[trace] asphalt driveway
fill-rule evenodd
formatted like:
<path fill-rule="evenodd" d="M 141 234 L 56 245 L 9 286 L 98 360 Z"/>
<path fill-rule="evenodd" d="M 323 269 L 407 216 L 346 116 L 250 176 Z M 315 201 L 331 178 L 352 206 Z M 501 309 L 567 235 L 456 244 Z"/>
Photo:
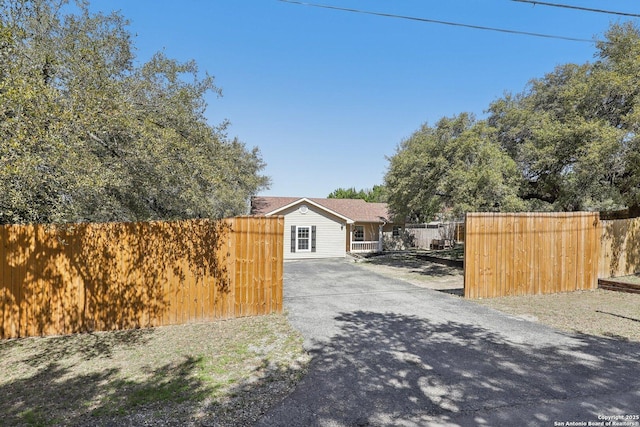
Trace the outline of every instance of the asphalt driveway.
<path fill-rule="evenodd" d="M 267 426 L 453 426 L 463 425 L 509 426 L 513 425 L 550 426 L 606 421 L 619 416 L 631 426 L 640 425 L 640 344 L 589 336 L 576 336 L 560 332 L 536 323 L 503 314 L 454 296 L 384 277 L 344 260 L 312 260 L 285 263 L 285 308 L 293 325 L 304 335 L 306 347 L 313 355 L 310 371 L 293 393 L 264 417 L 258 425 Z"/>

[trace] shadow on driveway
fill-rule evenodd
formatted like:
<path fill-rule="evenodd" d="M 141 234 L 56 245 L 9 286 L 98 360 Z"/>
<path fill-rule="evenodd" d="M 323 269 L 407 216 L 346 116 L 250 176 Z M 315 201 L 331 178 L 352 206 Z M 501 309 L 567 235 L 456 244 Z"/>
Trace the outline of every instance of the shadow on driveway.
<path fill-rule="evenodd" d="M 368 257 L 365 262 L 374 265 L 384 266 L 401 269 L 426 276 L 433 277 L 443 277 L 462 274 L 463 270 L 462 266 L 455 262 L 442 259 L 438 262 L 433 261 L 434 258 L 410 252 L 395 253 Z"/>
<path fill-rule="evenodd" d="M 314 358 L 309 372 L 294 393 L 264 418 L 259 425 L 296 426 L 375 426 L 398 425 L 408 426 L 443 425 L 553 425 L 554 421 L 598 421 L 598 416 L 635 414 L 640 405 L 637 376 L 640 371 L 640 344 L 586 336 L 570 336 L 564 344 L 543 346 L 510 342 L 500 335 L 482 327 L 450 321 L 439 323 L 418 316 L 364 311 L 343 312 L 334 318 L 340 330 L 327 344 L 313 351 Z"/>

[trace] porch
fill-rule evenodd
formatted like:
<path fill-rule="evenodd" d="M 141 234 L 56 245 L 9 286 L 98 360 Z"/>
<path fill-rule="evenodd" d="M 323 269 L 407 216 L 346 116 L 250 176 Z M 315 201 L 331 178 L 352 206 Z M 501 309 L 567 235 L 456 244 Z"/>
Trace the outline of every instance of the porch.
<path fill-rule="evenodd" d="M 382 251 L 382 241 L 352 241 L 350 247 L 350 253 L 373 253 Z"/>
<path fill-rule="evenodd" d="M 390 238 L 395 235 L 396 230 L 400 227 L 392 223 L 366 223 L 360 222 L 351 224 L 346 231 L 346 251 L 350 253 L 362 254 L 363 253 L 374 253 L 383 252 L 385 247 L 385 243 Z"/>

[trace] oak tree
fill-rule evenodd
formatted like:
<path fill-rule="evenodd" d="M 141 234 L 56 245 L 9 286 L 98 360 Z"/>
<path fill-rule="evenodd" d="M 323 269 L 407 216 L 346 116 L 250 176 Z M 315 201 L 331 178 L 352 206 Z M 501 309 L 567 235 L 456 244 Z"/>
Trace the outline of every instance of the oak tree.
<path fill-rule="evenodd" d="M 1 0 L 0 5 L 0 188 L 0 223 L 102 221 L 121 221 L 207 217 L 215 218 L 245 213 L 249 197 L 268 185 L 268 178 L 260 174 L 264 164 L 257 148 L 247 149 L 244 144 L 226 134 L 226 122 L 212 127 L 205 118 L 205 95 L 220 92 L 211 76 L 200 73 L 195 62 L 182 63 L 158 53 L 141 66 L 134 65 L 134 45 L 124 17 L 118 13 L 90 13 L 88 3 L 45 0 Z"/>
<path fill-rule="evenodd" d="M 428 221 L 441 212 L 456 218 L 468 211 L 512 211 L 524 208 L 524 203 L 517 197 L 519 176 L 515 162 L 500 148 L 495 139 L 493 130 L 483 121 L 476 121 L 472 115 L 464 113 L 454 117 L 441 119 L 432 127 L 426 124 L 399 145 L 395 154 L 389 158 L 389 168 L 384 180 L 389 191 L 389 204 L 395 215 L 417 222 Z"/>

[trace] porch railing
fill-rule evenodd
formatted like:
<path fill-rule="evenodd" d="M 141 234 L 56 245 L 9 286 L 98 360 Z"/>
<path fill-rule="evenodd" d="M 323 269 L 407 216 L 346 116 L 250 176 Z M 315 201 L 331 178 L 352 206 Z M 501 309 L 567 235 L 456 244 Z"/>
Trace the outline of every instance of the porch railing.
<path fill-rule="evenodd" d="M 351 243 L 351 252 L 355 253 L 378 252 L 379 248 L 379 241 L 355 241 Z"/>

